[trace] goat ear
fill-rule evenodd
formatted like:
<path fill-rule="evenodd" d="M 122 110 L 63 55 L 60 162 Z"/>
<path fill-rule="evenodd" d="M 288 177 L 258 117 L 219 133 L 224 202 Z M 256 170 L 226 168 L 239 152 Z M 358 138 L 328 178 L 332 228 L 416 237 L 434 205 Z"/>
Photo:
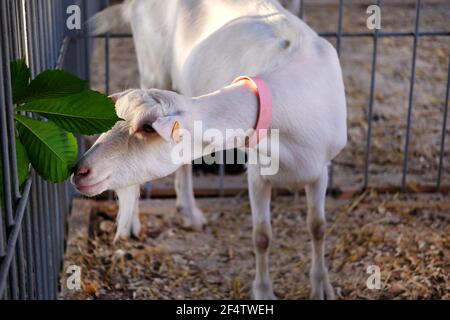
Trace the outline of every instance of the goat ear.
<path fill-rule="evenodd" d="M 114 104 L 116 103 L 118 99 L 127 94 L 131 92 L 132 90 L 133 92 L 133 89 L 130 89 L 120 92 L 109 95 L 108 97 L 112 100 Z"/>
<path fill-rule="evenodd" d="M 180 140 L 180 134 L 181 124 L 179 116 L 163 116 L 165 117 L 160 117 L 155 121 L 153 122 L 152 126 L 155 130 L 164 140 L 169 141 L 173 141 L 177 144 Z"/>

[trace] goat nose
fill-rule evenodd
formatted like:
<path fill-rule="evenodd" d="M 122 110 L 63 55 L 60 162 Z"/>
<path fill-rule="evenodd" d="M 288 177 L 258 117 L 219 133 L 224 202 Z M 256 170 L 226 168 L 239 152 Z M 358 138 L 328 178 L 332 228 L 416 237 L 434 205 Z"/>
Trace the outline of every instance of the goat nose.
<path fill-rule="evenodd" d="M 90 172 L 90 169 L 88 167 L 84 167 L 82 166 L 75 169 L 75 176 L 79 177 L 83 177 L 87 176 Z"/>

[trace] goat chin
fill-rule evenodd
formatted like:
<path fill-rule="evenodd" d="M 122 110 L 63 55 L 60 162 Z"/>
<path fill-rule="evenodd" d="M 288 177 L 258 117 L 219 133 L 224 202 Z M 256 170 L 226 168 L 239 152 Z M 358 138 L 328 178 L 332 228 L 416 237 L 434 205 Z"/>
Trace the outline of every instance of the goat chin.
<path fill-rule="evenodd" d="M 117 228 L 115 237 L 113 242 L 115 242 L 122 236 L 129 237 L 133 219 L 133 217 L 138 206 L 139 197 L 140 189 L 138 184 L 130 186 L 115 190 L 118 197 L 119 209 L 116 221 L 117 223 Z"/>

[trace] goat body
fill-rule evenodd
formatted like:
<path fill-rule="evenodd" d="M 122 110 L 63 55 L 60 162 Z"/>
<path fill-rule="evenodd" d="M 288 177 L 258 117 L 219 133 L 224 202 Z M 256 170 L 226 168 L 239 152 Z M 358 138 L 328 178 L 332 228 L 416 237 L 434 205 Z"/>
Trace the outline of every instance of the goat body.
<path fill-rule="evenodd" d="M 73 181 L 80 191 L 92 196 L 107 189 L 117 189 L 128 197 L 124 189 L 133 190 L 135 185 L 176 172 L 177 205 L 193 226 L 204 224 L 204 219 L 193 198 L 191 169 L 189 164 L 182 165 L 172 163 L 169 155 L 175 143 L 166 135 L 174 120 L 188 131 L 192 131 L 195 121 L 202 121 L 206 129 L 212 128 L 224 133 L 226 129 L 248 129 L 254 127 L 258 112 L 258 99 L 243 82 L 229 85 L 239 75 L 256 75 L 267 83 L 271 90 L 273 101 L 273 116 L 271 129 L 279 129 L 278 155 L 280 168 L 276 174 L 262 175 L 258 164 L 248 165 L 249 192 L 253 221 L 253 236 L 256 258 L 256 274 L 253 290 L 255 298 L 274 298 L 268 271 L 268 253 L 271 241 L 270 208 L 271 184 L 275 182 L 303 184 L 306 188 L 308 208 L 308 224 L 312 239 L 313 256 L 311 270 L 312 298 L 334 298 L 334 293 L 329 282 L 324 260 L 325 196 L 327 184 L 327 165 L 344 147 L 347 140 L 345 95 L 340 66 L 335 49 L 304 23 L 274 0 L 179 0 L 157 1 L 132 0 L 110 8 L 93 18 L 94 31 L 100 33 L 109 30 L 117 20 L 118 13 L 131 25 L 140 71 L 142 89 L 128 91 L 115 95 L 117 112 L 126 122 L 117 124 L 110 132 L 105 133 L 80 161 L 78 165 L 83 175 L 74 174 Z M 142 129 L 144 124 L 151 124 L 157 133 L 143 133 Z M 129 220 L 119 224 L 119 229 L 125 224 L 132 226 L 130 214 Z M 104 159 L 110 159 L 108 165 L 98 165 Z M 83 183 L 93 187 L 82 189 Z M 192 160 L 204 153 L 192 156 Z"/>

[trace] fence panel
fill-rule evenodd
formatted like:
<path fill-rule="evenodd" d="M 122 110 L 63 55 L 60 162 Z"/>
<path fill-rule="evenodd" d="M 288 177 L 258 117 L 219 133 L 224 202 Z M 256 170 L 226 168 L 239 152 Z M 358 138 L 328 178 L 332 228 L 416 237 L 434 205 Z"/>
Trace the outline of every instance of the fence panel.
<path fill-rule="evenodd" d="M 89 41 L 82 41 L 65 29 L 66 10 L 69 5 L 76 4 L 81 8 L 86 8 L 83 14 L 87 16 L 98 10 L 98 5 L 85 5 L 88 1 L 49 0 L 45 1 L 37 0 L 12 0 L 0 2 L 0 92 L 0 128 L 1 138 L 2 184 L 4 198 L 0 206 L 0 299 L 56 299 L 59 291 L 59 279 L 64 251 L 66 223 L 70 208 L 73 191 L 68 183 L 54 184 L 44 181 L 32 170 L 21 192 L 19 187 L 16 164 L 15 129 L 13 114 L 10 71 L 9 67 L 10 61 L 20 58 L 25 58 L 30 68 L 33 77 L 45 69 L 63 68 L 72 72 L 83 78 L 87 78 L 89 54 L 77 54 L 88 50 Z M 76 59 L 68 59 L 68 52 L 77 52 Z M 82 32 L 78 30 L 75 34 Z"/>
<path fill-rule="evenodd" d="M 392 185 L 375 185 L 370 183 L 371 169 L 372 132 L 374 113 L 374 103 L 376 91 L 376 75 L 378 66 L 379 44 L 380 39 L 389 38 L 397 39 L 402 38 L 410 38 L 414 40 L 411 50 L 411 74 L 409 80 L 409 88 L 407 105 L 406 126 L 404 134 L 403 158 L 400 170 L 400 178 L 394 187 L 394 190 L 408 191 L 407 181 L 408 175 L 408 166 L 411 156 L 410 152 L 412 119 L 412 112 L 414 108 L 414 98 L 416 78 L 416 65 L 419 38 L 440 37 L 450 37 L 450 31 L 443 25 L 444 30 L 426 31 L 420 31 L 421 12 L 425 4 L 420 0 L 400 2 L 396 4 L 406 6 L 415 5 L 415 14 L 412 31 L 384 31 L 378 29 L 354 32 L 343 32 L 345 5 L 352 3 L 341 0 L 336 1 L 322 1 L 318 4 L 329 3 L 337 8 L 338 18 L 335 32 L 318 32 L 321 36 L 334 40 L 337 52 L 341 55 L 343 38 L 369 38 L 373 39 L 372 48 L 370 78 L 370 85 L 368 89 L 367 116 L 367 130 L 364 145 L 364 158 L 362 168 L 362 181 L 361 189 L 372 187 L 391 189 Z M 437 174 L 434 186 L 427 186 L 429 190 L 440 191 L 442 187 L 442 177 L 445 164 L 445 139 L 447 127 L 449 82 L 450 74 L 446 84 L 446 97 L 445 101 L 439 152 Z M 104 59 L 105 69 L 104 86 L 108 93 L 110 86 L 110 44 L 110 39 L 133 37 L 129 33 L 109 33 L 95 37 L 105 38 Z M 223 195 L 226 187 L 224 166 L 222 163 L 219 167 L 219 177 L 218 195 Z M 308 17 L 307 6 L 318 2 L 301 0 L 299 17 L 303 18 Z M 334 183 L 334 167 L 333 162 L 329 171 L 330 175 L 329 188 L 338 190 L 343 187 Z M 383 0 L 378 0 L 373 3 L 378 5 L 383 13 Z M 109 0 L 98 0 L 105 6 L 109 5 Z M 362 0 L 353 4 L 363 4 Z M 362 14 L 366 14 L 365 9 L 361 9 Z M 447 68 L 446 64 L 441 68 Z M 386 172 L 392 175 L 393 172 Z"/>

